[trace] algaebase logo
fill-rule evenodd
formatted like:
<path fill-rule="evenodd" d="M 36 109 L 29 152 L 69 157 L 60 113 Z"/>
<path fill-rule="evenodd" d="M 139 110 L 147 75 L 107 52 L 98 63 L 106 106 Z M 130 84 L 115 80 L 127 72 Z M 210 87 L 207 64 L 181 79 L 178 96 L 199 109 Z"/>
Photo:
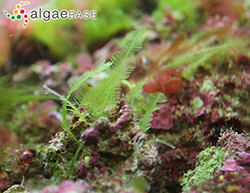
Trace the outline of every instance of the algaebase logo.
<path fill-rule="evenodd" d="M 21 2 L 15 6 L 15 8 L 13 11 L 13 15 L 9 13 L 5 10 L 3 10 L 6 17 L 11 19 L 12 20 L 19 20 L 24 19 L 23 29 L 24 28 L 26 28 L 29 21 L 28 18 L 33 19 L 31 20 L 41 19 L 45 22 L 49 22 L 51 19 L 55 20 L 60 19 L 64 19 L 62 20 L 69 19 L 71 20 L 76 19 L 84 19 L 86 20 L 91 19 L 95 20 L 97 16 L 97 11 L 95 10 L 86 10 L 82 11 L 78 10 L 79 11 L 69 10 L 70 11 L 64 10 L 65 9 L 59 11 L 59 10 L 54 9 L 53 11 L 47 10 L 49 9 L 42 10 L 41 6 L 40 8 L 39 6 L 38 10 L 32 9 L 29 14 L 27 14 L 25 9 L 21 7 L 31 3 L 28 1 L 24 1 L 26 2 Z"/>
<path fill-rule="evenodd" d="M 27 14 L 25 9 L 22 7 L 31 3 L 28 1 L 24 1 L 26 2 L 21 2 L 15 6 L 15 9 L 13 11 L 13 15 L 9 13 L 7 12 L 9 11 L 3 10 L 3 11 L 7 18 L 9 18 L 14 21 L 15 20 L 19 20 L 24 19 L 23 29 L 24 28 L 26 28 L 29 21 L 28 19 L 29 15 Z"/>

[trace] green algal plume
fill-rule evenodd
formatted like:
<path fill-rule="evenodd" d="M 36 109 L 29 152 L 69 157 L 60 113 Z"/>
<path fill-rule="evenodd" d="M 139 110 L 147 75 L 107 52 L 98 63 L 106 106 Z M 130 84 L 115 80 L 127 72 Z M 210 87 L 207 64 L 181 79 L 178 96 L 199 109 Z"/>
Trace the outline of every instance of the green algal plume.
<path fill-rule="evenodd" d="M 130 105 L 137 116 L 137 117 L 141 117 L 141 116 L 143 112 L 144 101 L 145 101 L 144 97 L 142 93 L 143 91 L 142 87 L 145 83 L 146 85 L 146 81 L 136 82 L 138 83 L 130 85 L 127 81 L 123 81 L 123 83 L 125 83 L 129 86 L 130 90 L 128 94 L 126 96 L 126 102 Z"/>
<path fill-rule="evenodd" d="M 78 107 L 87 105 L 86 111 L 92 115 L 96 119 L 97 119 L 104 115 L 106 106 L 117 103 L 120 99 L 120 95 L 121 87 L 120 83 L 124 80 L 127 79 L 135 67 L 134 62 L 135 64 L 134 54 L 141 49 L 144 40 L 144 36 L 142 35 L 143 31 L 131 31 L 122 42 L 123 49 L 119 51 L 112 54 L 111 59 L 111 64 L 107 68 L 109 76 L 103 80 L 100 84 L 92 89 L 87 87 L 87 85 L 84 85 L 81 90 L 77 97 L 78 103 Z"/>
<path fill-rule="evenodd" d="M 141 119 L 140 118 L 139 125 L 143 130 L 145 133 L 149 128 L 150 130 L 150 125 L 149 123 L 152 119 L 153 115 L 152 112 L 153 112 L 160 108 L 159 104 L 157 103 L 162 102 L 162 97 L 164 97 L 164 94 L 162 93 L 156 93 L 152 94 L 148 94 L 147 98 L 146 96 L 146 101 L 143 108 L 145 112 Z"/>
<path fill-rule="evenodd" d="M 131 31 L 125 38 L 122 42 L 123 48 L 119 51 L 114 53 L 111 57 L 111 61 L 107 63 L 104 62 L 98 66 L 95 70 L 86 73 L 76 81 L 75 81 L 70 85 L 70 89 L 66 97 L 62 96 L 51 89 L 48 86 L 44 85 L 45 90 L 49 93 L 57 95 L 62 101 L 62 106 L 61 110 L 62 118 L 62 127 L 69 132 L 74 139 L 80 144 L 79 140 L 75 138 L 70 129 L 70 125 L 67 120 L 66 117 L 69 111 L 73 116 L 76 116 L 85 121 L 85 115 L 90 115 L 95 120 L 103 116 L 107 116 L 105 109 L 110 105 L 117 103 L 120 99 L 120 92 L 121 87 L 120 83 L 124 80 L 127 79 L 135 67 L 134 62 L 135 64 L 134 54 L 141 49 L 144 38 L 142 31 Z M 108 70 L 109 76 L 103 80 L 97 87 L 91 88 L 84 82 L 89 78 L 98 73 L 103 72 L 101 71 Z M 77 95 L 72 101 L 71 97 L 72 93 L 77 90 L 79 91 Z M 79 110 L 80 106 L 84 108 L 84 113 Z"/>

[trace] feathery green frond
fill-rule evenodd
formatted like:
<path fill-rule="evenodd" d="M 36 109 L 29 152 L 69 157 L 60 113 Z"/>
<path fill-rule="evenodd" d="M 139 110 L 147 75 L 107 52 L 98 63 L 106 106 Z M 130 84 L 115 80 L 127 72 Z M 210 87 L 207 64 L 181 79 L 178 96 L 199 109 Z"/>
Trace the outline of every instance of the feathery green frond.
<path fill-rule="evenodd" d="M 141 49 L 143 41 L 144 41 L 144 36 L 142 35 L 143 31 L 131 31 L 122 42 L 122 44 L 124 48 L 121 50 L 112 54 L 111 58 L 111 62 L 114 64 L 109 68 L 110 72 L 110 76 L 115 76 L 115 79 L 119 77 L 120 80 L 127 79 L 134 68 L 136 66 L 132 65 L 126 65 L 125 62 L 129 59 L 130 59 L 129 64 L 134 64 L 135 63 L 134 54 Z"/>
<path fill-rule="evenodd" d="M 70 128 L 69 124 L 66 119 L 67 112 L 70 111 L 70 113 L 79 117 L 84 120 L 84 116 L 79 110 L 80 106 L 84 106 L 84 113 L 90 113 L 93 118 L 97 119 L 104 114 L 104 111 L 106 107 L 119 101 L 120 99 L 120 81 L 127 79 L 135 67 L 136 66 L 132 65 L 135 61 L 134 54 L 141 49 L 144 38 L 141 31 L 131 31 L 126 37 L 123 41 L 123 49 L 113 54 L 111 58 L 111 62 L 105 63 L 104 62 L 92 72 L 85 73 L 79 80 L 73 82 L 70 86 L 70 90 L 66 97 L 60 97 L 62 101 L 62 106 L 61 110 L 62 118 L 62 125 L 66 130 L 70 132 Z M 91 88 L 84 82 L 89 78 L 94 75 L 101 72 L 107 69 L 109 73 L 109 77 L 105 78 L 97 87 Z M 78 89 L 79 89 L 79 93 L 77 95 L 74 100 L 76 104 L 76 106 L 69 101 L 72 93 Z"/>
<path fill-rule="evenodd" d="M 62 127 L 69 132 L 74 139 L 80 144 L 80 143 L 74 136 L 71 132 L 70 130 L 70 126 L 66 118 L 67 114 L 67 106 L 70 106 L 72 114 L 74 114 L 80 117 L 84 120 L 84 117 L 82 116 L 80 111 L 78 110 L 79 106 L 77 107 L 70 102 L 69 99 L 72 93 L 76 90 L 82 85 L 84 85 L 83 83 L 89 78 L 98 73 L 99 73 L 108 68 L 112 64 L 109 62 L 107 63 L 103 62 L 93 71 L 86 73 L 78 80 L 73 82 L 70 86 L 70 90 L 67 95 L 66 97 L 61 98 L 62 102 L 62 107 L 60 111 L 62 116 Z M 78 97 L 78 99 L 80 99 L 82 98 L 84 94 L 82 92 Z M 86 85 L 85 88 L 86 90 Z"/>
<path fill-rule="evenodd" d="M 75 99 L 76 104 L 77 102 L 78 107 L 84 106 L 83 105 L 83 104 L 89 96 L 89 94 L 92 88 L 90 88 L 87 84 L 83 82 L 82 85 L 82 86 L 79 92 L 76 96 Z"/>
<path fill-rule="evenodd" d="M 182 73 L 182 77 L 188 80 L 190 80 L 193 78 L 194 74 L 199 66 L 203 65 L 205 61 L 206 61 L 214 55 L 216 55 L 222 52 L 227 52 L 228 48 L 237 46 L 238 44 L 238 42 L 230 41 L 221 45 L 212 46 L 208 48 L 205 48 L 201 50 L 192 53 L 188 53 L 175 58 L 167 67 L 171 66 L 175 67 L 179 67 L 185 64 L 190 63 L 183 71 Z"/>
<path fill-rule="evenodd" d="M 150 128 L 150 124 L 149 123 L 152 119 L 153 115 L 152 112 L 153 112 L 160 108 L 160 107 L 157 103 L 161 101 L 160 99 L 165 95 L 162 93 L 155 93 L 153 94 L 148 94 L 147 98 L 146 96 L 146 101 L 144 105 L 144 108 L 145 112 L 141 119 L 140 118 L 139 125 L 143 130 L 145 132 Z"/>
<path fill-rule="evenodd" d="M 126 101 L 132 108 L 136 115 L 140 115 L 141 114 L 143 110 L 144 98 L 142 94 L 143 88 L 142 90 L 142 86 L 147 82 L 145 81 L 140 81 L 142 82 L 138 82 L 135 84 L 130 86 L 130 90 L 128 94 L 126 96 Z"/>
<path fill-rule="evenodd" d="M 96 116 L 99 117 L 104 113 L 104 109 L 109 105 L 118 102 L 120 99 L 120 85 L 121 81 L 127 79 L 135 67 L 135 65 L 131 65 L 135 62 L 134 56 L 135 52 L 139 51 L 141 49 L 144 38 L 141 31 L 131 31 L 126 37 L 123 42 L 123 49 L 119 51 L 114 53 L 111 58 L 112 65 L 108 67 L 109 77 L 105 78 L 101 83 L 92 90 L 91 108 L 95 109 Z"/>
<path fill-rule="evenodd" d="M 79 88 L 84 82 L 85 81 L 94 75 L 101 72 L 110 67 L 111 63 L 110 62 L 106 63 L 104 62 L 102 63 L 93 71 L 88 72 L 84 74 L 80 79 L 79 77 L 79 80 L 73 82 L 70 86 L 70 90 L 67 95 L 66 100 L 68 100 L 73 92 Z"/>

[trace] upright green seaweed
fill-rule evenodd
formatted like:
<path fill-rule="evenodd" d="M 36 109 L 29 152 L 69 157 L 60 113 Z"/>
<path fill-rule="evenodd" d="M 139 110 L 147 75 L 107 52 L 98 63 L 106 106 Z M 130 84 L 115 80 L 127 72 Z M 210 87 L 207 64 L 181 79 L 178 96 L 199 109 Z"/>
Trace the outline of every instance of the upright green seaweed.
<path fill-rule="evenodd" d="M 124 80 L 127 79 L 135 67 L 134 62 L 135 64 L 134 54 L 141 49 L 144 38 L 141 31 L 131 31 L 126 37 L 123 41 L 123 49 L 119 51 L 112 54 L 111 59 L 111 65 L 109 65 L 107 69 L 109 73 L 109 76 L 103 80 L 100 84 L 92 89 L 88 88 L 85 84 L 84 89 L 82 89 L 77 98 L 79 102 L 78 103 L 78 107 L 84 106 L 85 103 L 89 104 L 86 111 L 91 113 L 94 118 L 97 119 L 104 115 L 105 109 L 108 105 L 117 103 L 120 99 L 120 93 L 121 87 L 120 83 Z"/>
<path fill-rule="evenodd" d="M 153 112 L 160 108 L 160 107 L 157 103 L 161 101 L 161 97 L 165 94 L 157 92 L 159 93 L 149 94 L 148 93 L 148 97 L 147 95 L 146 101 L 143 108 L 144 108 L 145 112 L 141 119 L 140 118 L 139 125 L 143 130 L 145 132 L 150 129 L 150 125 L 149 123 L 152 119 L 153 114 L 151 113 Z"/>
<path fill-rule="evenodd" d="M 134 54 L 141 49 L 144 40 L 143 31 L 131 31 L 126 37 L 123 41 L 123 49 L 117 52 L 113 53 L 111 58 L 111 62 L 106 63 L 104 62 L 101 64 L 93 71 L 88 72 L 81 77 L 70 85 L 70 89 L 66 97 L 62 96 L 51 89 L 46 85 L 43 85 L 47 93 L 51 93 L 59 96 L 62 101 L 62 106 L 61 110 L 62 118 L 62 127 L 70 133 L 70 134 L 79 145 L 82 143 L 71 133 L 70 126 L 66 118 L 68 111 L 73 115 L 78 117 L 85 121 L 85 116 L 89 115 L 95 120 L 103 116 L 107 116 L 105 109 L 110 105 L 117 103 L 120 99 L 120 94 L 121 84 L 120 84 L 123 80 L 127 79 L 135 67 L 134 62 L 135 64 Z M 103 72 L 101 71 L 108 70 L 109 76 L 103 80 L 97 87 L 91 88 L 84 82 L 89 78 L 98 73 Z M 75 105 L 70 101 L 72 93 L 79 89 L 79 92 L 73 100 L 75 101 Z M 79 110 L 82 106 L 84 109 L 84 114 Z"/>

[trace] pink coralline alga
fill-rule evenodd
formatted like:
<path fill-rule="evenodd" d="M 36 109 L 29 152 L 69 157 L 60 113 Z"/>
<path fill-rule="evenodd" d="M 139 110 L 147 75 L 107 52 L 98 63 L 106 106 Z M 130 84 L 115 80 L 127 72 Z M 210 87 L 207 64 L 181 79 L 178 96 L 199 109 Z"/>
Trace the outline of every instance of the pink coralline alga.
<path fill-rule="evenodd" d="M 166 104 L 161 108 L 153 112 L 153 119 L 150 123 L 152 128 L 156 129 L 160 129 L 169 130 L 173 125 L 173 121 L 174 117 L 173 115 L 174 107 L 169 105 L 170 104 Z"/>
<path fill-rule="evenodd" d="M 226 171 L 240 171 L 244 170 L 244 167 L 242 167 L 238 165 L 237 164 L 235 159 L 234 158 L 231 158 L 224 160 L 223 164 L 225 165 L 219 170 Z"/>
<path fill-rule="evenodd" d="M 44 188 L 42 192 L 43 193 L 53 193 L 51 192 L 58 193 L 75 192 L 75 193 L 86 192 L 87 189 L 88 188 L 83 185 L 83 181 L 81 180 L 77 180 L 79 181 L 75 182 L 71 180 L 67 180 L 63 182 L 57 186 L 49 186 Z"/>

